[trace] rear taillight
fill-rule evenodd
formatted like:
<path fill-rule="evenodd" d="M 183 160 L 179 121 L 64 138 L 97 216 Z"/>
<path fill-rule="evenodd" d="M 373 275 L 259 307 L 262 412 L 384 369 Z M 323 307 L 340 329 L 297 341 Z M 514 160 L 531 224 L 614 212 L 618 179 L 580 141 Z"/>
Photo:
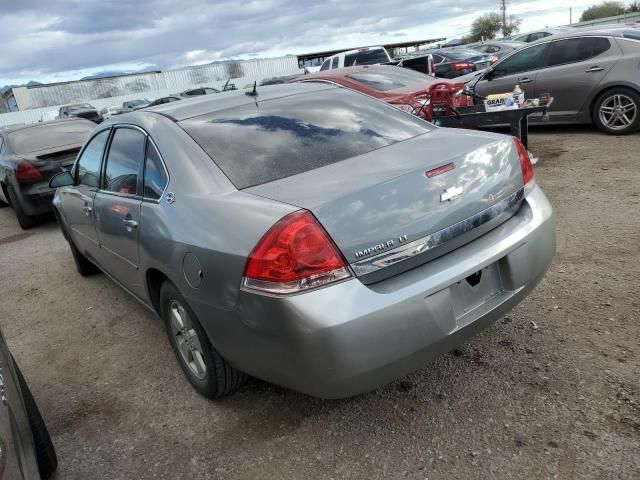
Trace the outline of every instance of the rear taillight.
<path fill-rule="evenodd" d="M 16 170 L 16 179 L 20 182 L 33 182 L 38 181 L 42 179 L 42 174 L 38 171 L 36 167 L 26 160 L 22 160 L 17 163 Z"/>
<path fill-rule="evenodd" d="M 474 64 L 473 63 L 465 62 L 460 62 L 456 63 L 453 63 L 452 66 L 455 70 L 459 71 L 463 71 L 468 69 L 472 69 L 474 68 Z"/>
<path fill-rule="evenodd" d="M 523 177 L 523 181 L 525 185 L 529 183 L 534 177 L 534 173 L 532 164 L 530 158 L 529 154 L 526 148 L 522 143 L 520 139 L 514 137 L 514 141 L 519 157 L 521 169 Z"/>
<path fill-rule="evenodd" d="M 310 212 L 302 210 L 288 215 L 281 219 L 262 237 L 249 256 L 244 272 L 243 287 L 250 289 L 275 294 L 293 294 L 350 277 L 346 263 L 334 243 Z"/>

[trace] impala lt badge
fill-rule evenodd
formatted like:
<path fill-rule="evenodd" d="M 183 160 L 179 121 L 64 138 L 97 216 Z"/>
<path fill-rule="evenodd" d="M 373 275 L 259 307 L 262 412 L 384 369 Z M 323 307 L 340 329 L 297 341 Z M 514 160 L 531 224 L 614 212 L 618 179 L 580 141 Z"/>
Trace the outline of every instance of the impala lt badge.
<path fill-rule="evenodd" d="M 462 187 L 452 187 L 447 189 L 441 194 L 440 198 L 441 202 L 444 202 L 451 201 L 461 196 L 463 191 Z"/>

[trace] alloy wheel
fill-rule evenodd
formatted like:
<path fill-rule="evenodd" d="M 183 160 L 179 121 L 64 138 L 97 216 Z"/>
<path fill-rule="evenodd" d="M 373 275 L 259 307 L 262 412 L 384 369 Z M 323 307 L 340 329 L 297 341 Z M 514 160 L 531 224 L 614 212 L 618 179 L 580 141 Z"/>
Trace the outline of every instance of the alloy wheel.
<path fill-rule="evenodd" d="M 600 120 L 604 126 L 613 131 L 626 129 L 633 124 L 638 114 L 638 107 L 632 98 L 623 94 L 614 94 L 604 100 L 600 106 L 599 111 L 599 116 Z"/>
<path fill-rule="evenodd" d="M 183 360 L 193 375 L 202 381 L 206 376 L 206 366 L 201 342 L 190 318 L 189 314 L 181 303 L 176 300 L 172 300 L 169 305 L 170 323 L 172 333 L 181 356 Z"/>

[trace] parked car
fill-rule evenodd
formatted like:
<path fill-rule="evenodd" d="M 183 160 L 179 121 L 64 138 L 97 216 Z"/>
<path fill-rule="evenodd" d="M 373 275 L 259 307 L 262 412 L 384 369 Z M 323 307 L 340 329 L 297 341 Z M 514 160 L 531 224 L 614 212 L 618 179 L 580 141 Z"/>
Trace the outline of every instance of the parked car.
<path fill-rule="evenodd" d="M 538 40 L 543 39 L 552 35 L 560 34 L 570 32 L 576 29 L 573 27 L 556 27 L 521 34 L 517 34 L 507 38 L 505 40 L 509 39 L 518 42 L 530 43 Z"/>
<path fill-rule="evenodd" d="M 59 108 L 58 117 L 60 119 L 65 119 L 74 117 L 87 119 L 95 123 L 99 123 L 103 120 L 95 107 L 87 103 L 82 103 L 78 104 L 75 104 L 63 106 Z"/>
<path fill-rule="evenodd" d="M 210 87 L 203 87 L 201 88 L 197 88 L 185 91 L 180 94 L 180 96 L 185 97 L 189 97 L 206 95 L 210 95 L 220 93 L 220 90 Z"/>
<path fill-rule="evenodd" d="M 131 100 L 123 102 L 121 109 L 121 113 L 126 113 L 138 110 L 144 108 L 148 107 L 150 105 L 150 101 L 146 99 L 134 99 L 136 100 Z"/>
<path fill-rule="evenodd" d="M 506 40 L 486 40 L 488 41 L 466 44 L 460 47 L 455 47 L 455 49 L 463 48 L 470 49 L 486 54 L 489 54 L 499 59 L 526 45 L 525 42 Z"/>
<path fill-rule="evenodd" d="M 132 113 L 123 121 L 117 116 L 94 130 L 71 172 L 62 172 L 50 182 L 58 188 L 53 205 L 80 274 L 90 274 L 98 267 L 165 320 L 168 336 L 181 368 L 197 391 L 213 399 L 230 393 L 242 384 L 246 373 L 314 396 L 339 398 L 367 391 L 416 369 L 501 317 L 528 294 L 546 272 L 556 250 L 552 208 L 535 182 L 529 156 L 519 140 L 499 134 L 439 128 L 366 95 L 327 84 L 288 84 L 259 89 L 257 97 L 238 91 L 196 102 L 177 102 Z"/>
<path fill-rule="evenodd" d="M 155 106 L 182 100 L 184 98 L 178 95 L 169 95 L 171 96 L 163 97 L 159 98 L 151 102 L 147 107 L 153 107 Z"/>
<path fill-rule="evenodd" d="M 392 61 L 388 53 L 384 47 L 378 46 L 376 47 L 368 47 L 342 52 L 334 55 L 325 60 L 321 66 L 320 71 L 324 71 L 353 66 L 368 65 L 372 65 L 388 63 Z"/>
<path fill-rule="evenodd" d="M 45 423 L 26 381 L 12 355 L 0 330 L 0 470 L 0 478 L 8 480 L 27 480 L 48 479 L 56 472 L 58 463 L 55 449 Z"/>
<path fill-rule="evenodd" d="M 612 28 L 597 30 L 574 30 L 534 42 L 506 57 L 494 65 L 477 80 L 474 91 L 482 96 L 512 91 L 518 83 L 528 98 L 548 93 L 555 99 L 549 110 L 550 121 L 558 123 L 592 123 L 607 134 L 626 134 L 636 131 L 640 126 L 640 78 L 637 73 L 640 60 L 640 30 L 632 28 Z"/>
<path fill-rule="evenodd" d="M 9 205 L 13 207 L 19 223 L 23 229 L 31 228 L 37 223 L 38 215 L 51 211 L 51 204 L 54 192 L 48 185 L 50 178 L 61 170 L 72 166 L 81 146 L 95 126 L 92 122 L 82 119 L 68 119 L 22 125 L 0 129 L 0 207 Z"/>
<path fill-rule="evenodd" d="M 122 111 L 121 107 L 116 106 L 113 106 L 104 108 L 100 111 L 100 115 L 101 115 L 103 119 L 107 119 L 114 115 L 117 115 L 122 113 Z"/>
<path fill-rule="evenodd" d="M 430 121 L 434 118 L 434 109 L 443 114 L 452 114 L 451 108 L 470 106 L 473 102 L 471 97 L 459 94 L 464 90 L 464 84 L 449 80 L 439 79 L 408 69 L 385 65 L 375 65 L 371 66 L 350 67 L 301 76 L 292 81 L 297 82 L 320 82 L 333 83 L 368 95 L 388 103 L 408 113 L 412 113 Z"/>
<path fill-rule="evenodd" d="M 435 65 L 435 76 L 443 78 L 453 79 L 477 70 L 485 69 L 498 60 L 497 56 L 483 53 L 474 50 L 463 48 L 448 48 L 444 49 L 436 49 L 420 51 L 416 56 L 423 56 L 427 54 L 432 54 Z"/>

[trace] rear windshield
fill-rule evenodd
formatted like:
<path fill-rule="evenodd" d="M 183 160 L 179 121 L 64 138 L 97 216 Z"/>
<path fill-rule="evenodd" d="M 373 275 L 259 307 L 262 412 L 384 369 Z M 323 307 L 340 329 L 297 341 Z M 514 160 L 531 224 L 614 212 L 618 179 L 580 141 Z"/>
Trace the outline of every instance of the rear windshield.
<path fill-rule="evenodd" d="M 25 154 L 37 151 L 75 144 L 82 144 L 87 138 L 90 132 L 95 128 L 95 124 L 88 122 L 79 122 L 75 121 L 71 122 L 65 121 L 46 125 L 30 127 L 10 133 L 9 138 L 13 151 L 17 154 Z"/>
<path fill-rule="evenodd" d="M 422 73 L 414 71 L 409 69 L 389 66 L 390 67 L 378 67 L 374 69 L 359 72 L 348 75 L 348 77 L 373 89 L 379 91 L 385 91 L 398 89 L 417 84 L 428 82 L 432 82 L 431 78 Z"/>
<path fill-rule="evenodd" d="M 345 55 L 345 67 L 357 65 L 370 65 L 389 62 L 389 59 L 384 49 L 374 49 L 372 50 L 367 50 Z"/>
<path fill-rule="evenodd" d="M 89 104 L 73 104 L 75 105 L 71 105 L 67 106 L 67 110 L 70 112 L 86 110 L 94 109 L 94 107 Z"/>
<path fill-rule="evenodd" d="M 428 123 L 377 100 L 345 89 L 330 89 L 317 91 L 250 104 L 182 121 L 180 124 L 210 156 L 239 190 L 284 178 L 328 165 L 396 143 L 430 131 L 432 127 Z"/>

